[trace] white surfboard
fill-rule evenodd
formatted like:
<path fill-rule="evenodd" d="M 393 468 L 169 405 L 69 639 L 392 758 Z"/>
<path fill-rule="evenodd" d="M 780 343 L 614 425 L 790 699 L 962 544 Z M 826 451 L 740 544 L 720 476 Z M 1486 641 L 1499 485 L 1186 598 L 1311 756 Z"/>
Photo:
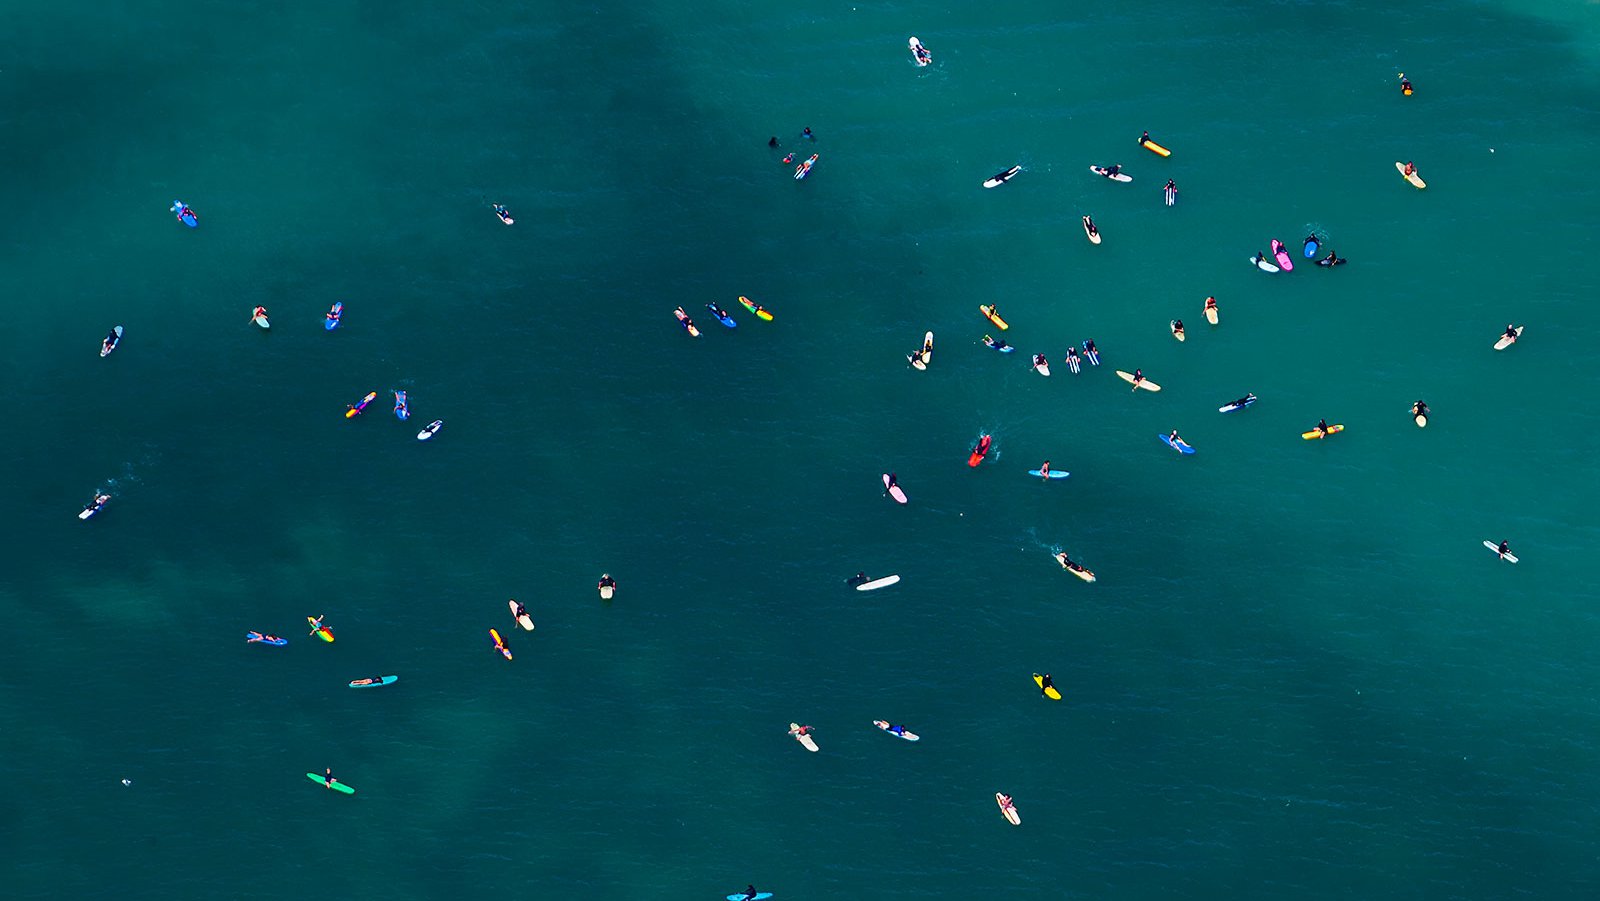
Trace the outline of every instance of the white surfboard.
<path fill-rule="evenodd" d="M 920 736 L 902 728 L 902 731 L 897 733 L 890 731 L 893 725 L 886 721 L 876 720 L 872 723 L 886 733 L 903 739 L 909 741 L 915 742 L 920 740 Z"/>
<path fill-rule="evenodd" d="M 435 435 L 442 426 L 442 420 L 435 420 L 423 429 L 417 435 L 417 440 L 429 440 Z"/>
<path fill-rule="evenodd" d="M 1525 326 L 1516 326 L 1515 331 L 1516 337 L 1511 337 L 1502 335 L 1493 346 L 1494 350 L 1499 351 L 1503 350 L 1515 343 L 1517 339 L 1523 333 Z"/>
<path fill-rule="evenodd" d="M 1107 170 L 1101 167 L 1095 166 L 1090 166 L 1089 169 L 1096 174 L 1114 181 L 1126 183 L 1133 180 L 1130 176 L 1119 172 L 1118 174 L 1109 176 L 1105 174 Z"/>
<path fill-rule="evenodd" d="M 1514 564 L 1519 562 L 1517 557 L 1510 553 L 1500 554 L 1498 548 L 1498 543 L 1488 540 L 1484 540 L 1483 545 L 1501 557 L 1501 559 Z"/>
<path fill-rule="evenodd" d="M 816 752 L 820 749 L 809 734 L 798 734 L 799 724 L 795 723 L 789 723 L 789 733 L 804 747 L 809 751 Z"/>
<path fill-rule="evenodd" d="M 614 596 L 615 588 L 613 585 L 602 585 L 598 587 L 599 597 L 604 600 L 610 600 Z M 609 574 L 602 573 L 602 579 L 608 578 Z"/>
<path fill-rule="evenodd" d="M 1263 258 L 1252 257 L 1248 258 L 1250 262 L 1265 272 L 1274 273 L 1280 272 L 1280 268 Z"/>
<path fill-rule="evenodd" d="M 898 484 L 890 485 L 890 476 L 884 473 L 881 478 L 888 493 L 894 500 L 900 504 L 906 504 L 908 501 L 907 497 Z"/>
<path fill-rule="evenodd" d="M 1161 386 L 1152 382 L 1147 377 L 1136 382 L 1133 374 L 1118 369 L 1116 373 L 1119 377 L 1139 388 L 1154 392 L 1160 392 Z"/>
<path fill-rule="evenodd" d="M 856 591 L 870 591 L 896 584 L 901 580 L 897 574 L 877 579 L 856 586 Z"/>
<path fill-rule="evenodd" d="M 509 600 L 509 608 L 514 618 L 517 622 L 524 630 L 533 631 L 535 628 L 534 624 L 529 615 L 525 614 L 518 616 L 516 612 L 517 608 L 517 603 L 513 600 Z"/>
<path fill-rule="evenodd" d="M 1043 376 L 1049 377 L 1050 371 L 1047 359 L 1044 359 L 1042 355 L 1037 355 L 1033 363 L 1034 370 Z"/>

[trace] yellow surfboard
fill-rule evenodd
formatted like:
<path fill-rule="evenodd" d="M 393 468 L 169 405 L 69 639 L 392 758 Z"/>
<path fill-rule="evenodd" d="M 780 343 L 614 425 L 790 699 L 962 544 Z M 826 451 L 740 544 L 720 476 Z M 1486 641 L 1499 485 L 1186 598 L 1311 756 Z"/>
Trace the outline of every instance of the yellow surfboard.
<path fill-rule="evenodd" d="M 1036 673 L 1032 675 L 1036 685 L 1042 689 L 1045 696 L 1053 700 L 1061 700 L 1062 696 L 1053 685 L 1047 689 L 1043 685 L 1043 679 L 1042 675 Z"/>
<path fill-rule="evenodd" d="M 1008 324 L 1001 318 L 997 314 L 994 307 L 990 305 L 980 305 L 979 309 L 984 316 L 1001 330 L 1005 330 L 1009 328 Z"/>
<path fill-rule="evenodd" d="M 1170 157 L 1171 151 L 1164 147 L 1148 139 L 1141 140 L 1141 146 L 1163 157 Z"/>
<path fill-rule="evenodd" d="M 1301 433 L 1301 437 L 1306 440 L 1320 439 L 1326 437 L 1323 433 L 1315 429 Z M 1330 426 L 1327 434 L 1332 434 L 1340 432 L 1344 430 L 1345 426 L 1340 424 Z"/>

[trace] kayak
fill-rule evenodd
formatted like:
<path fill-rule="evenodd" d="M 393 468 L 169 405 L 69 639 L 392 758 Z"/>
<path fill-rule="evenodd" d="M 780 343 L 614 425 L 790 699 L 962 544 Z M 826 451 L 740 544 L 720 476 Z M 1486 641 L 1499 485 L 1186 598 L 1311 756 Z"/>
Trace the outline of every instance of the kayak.
<path fill-rule="evenodd" d="M 386 686 L 392 684 L 398 680 L 397 676 L 389 675 L 384 676 L 354 680 L 348 683 L 350 688 L 365 688 Z"/>
<path fill-rule="evenodd" d="M 691 337 L 699 337 L 700 333 L 682 307 L 680 306 L 674 310 L 675 317 L 686 330 Z"/>
<path fill-rule="evenodd" d="M 421 441 L 430 440 L 439 430 L 442 426 L 442 420 L 435 420 L 417 434 L 417 440 Z"/>
<path fill-rule="evenodd" d="M 980 305 L 979 309 L 982 314 L 997 327 L 1002 330 L 1008 329 L 1009 325 L 1005 320 L 998 316 L 996 308 L 991 305 Z"/>
<path fill-rule="evenodd" d="M 983 433 L 980 437 L 979 442 L 971 452 L 968 463 L 969 467 L 976 467 L 980 464 L 991 448 L 992 440 L 992 436 Z"/>
<path fill-rule="evenodd" d="M 1161 387 L 1147 379 L 1140 379 L 1136 381 L 1133 374 L 1117 369 L 1116 374 L 1124 380 L 1135 385 L 1135 390 L 1141 388 L 1153 392 L 1159 392 Z"/>
<path fill-rule="evenodd" d="M 789 734 L 795 738 L 799 743 L 809 751 L 814 752 L 819 750 L 818 746 L 809 734 L 803 734 L 798 731 L 800 727 L 798 723 L 789 723 Z"/>
<path fill-rule="evenodd" d="M 773 316 L 760 305 L 755 303 L 745 296 L 741 296 L 737 299 L 746 309 L 764 321 L 773 321 Z"/>
<path fill-rule="evenodd" d="M 1014 166 L 1009 169 L 999 173 L 984 181 L 982 185 L 985 188 L 993 188 L 1005 183 L 1017 174 L 1021 170 L 1021 166 Z"/>
<path fill-rule="evenodd" d="M 326 778 L 322 775 L 308 772 L 306 775 L 310 780 L 326 787 L 330 787 L 334 790 L 347 794 L 353 795 L 355 791 L 353 788 L 341 782 L 335 781 L 329 786 Z"/>
<path fill-rule="evenodd" d="M 1068 477 L 1071 473 L 1064 471 L 1052 470 L 1047 474 L 1040 469 L 1028 470 L 1028 475 L 1036 478 L 1063 479 Z"/>
<path fill-rule="evenodd" d="M 325 316 L 325 320 L 324 324 L 325 330 L 332 330 L 338 327 L 341 321 L 343 307 L 342 302 L 337 302 L 332 305 L 329 313 Z"/>
<path fill-rule="evenodd" d="M 258 306 L 253 311 L 252 317 L 251 321 L 263 329 L 269 329 L 270 325 L 265 307 Z"/>
<path fill-rule="evenodd" d="M 394 412 L 398 419 L 403 421 L 409 419 L 409 414 L 407 392 L 403 390 L 393 390 L 395 401 Z"/>
<path fill-rule="evenodd" d="M 1326 434 L 1315 429 L 1301 433 L 1302 439 L 1307 440 L 1320 439 L 1332 434 L 1340 432 L 1344 430 L 1345 426 L 1341 424 L 1330 425 Z"/>
<path fill-rule="evenodd" d="M 490 633 L 495 647 L 503 657 L 509 661 L 513 659 L 512 654 L 501 638 L 497 630 L 490 628 Z"/>
<path fill-rule="evenodd" d="M 191 228 L 197 227 L 197 217 L 189 207 L 180 200 L 175 200 L 170 210 L 176 214 L 179 221 Z"/>
<path fill-rule="evenodd" d="M 1042 354 L 1035 354 L 1033 361 L 1033 369 L 1043 376 L 1048 377 L 1050 374 L 1047 358 Z"/>
<path fill-rule="evenodd" d="M 1164 195 L 1165 205 L 1169 206 L 1174 206 L 1177 192 L 1175 188 L 1170 186 L 1164 188 Z"/>
<path fill-rule="evenodd" d="M 117 348 L 124 333 L 123 327 L 118 325 L 103 339 L 100 357 L 103 358 L 107 356 Z"/>
<path fill-rule="evenodd" d="M 1488 540 L 1484 540 L 1483 545 L 1493 551 L 1505 561 L 1513 564 L 1519 562 L 1516 556 L 1508 552 L 1504 554 L 1500 554 L 1498 544 Z"/>
<path fill-rule="evenodd" d="M 1185 332 L 1180 329 L 1179 324 L 1177 320 L 1171 320 L 1169 323 L 1169 330 L 1175 339 L 1183 343 L 1186 339 Z"/>
<path fill-rule="evenodd" d="M 367 394 L 359 403 L 348 408 L 346 414 L 346 418 L 351 419 L 363 412 L 366 407 L 376 398 L 377 394 L 375 391 Z"/>
<path fill-rule="evenodd" d="M 893 731 L 894 727 L 889 723 L 885 721 L 874 720 L 873 724 L 886 733 L 913 742 L 921 740 L 919 735 L 908 731 L 901 727 L 899 732 Z"/>
<path fill-rule="evenodd" d="M 1146 137 L 1141 139 L 1140 146 L 1157 154 L 1163 157 L 1170 157 L 1171 151 Z"/>
<path fill-rule="evenodd" d="M 1303 251 L 1304 257 L 1308 259 L 1313 258 L 1320 248 L 1320 244 L 1316 237 L 1313 235 L 1307 237 L 1304 242 Z"/>
<path fill-rule="evenodd" d="M 496 204 L 492 204 L 493 209 L 498 218 L 506 225 L 513 225 L 515 220 L 504 205 Z"/>
<path fill-rule="evenodd" d="M 900 504 L 908 504 L 908 498 L 898 484 L 890 485 L 890 478 L 889 474 L 883 474 L 882 478 L 887 494 Z"/>
<path fill-rule="evenodd" d="M 1515 337 L 1502 335 L 1493 346 L 1495 350 L 1500 351 L 1514 344 L 1523 332 L 1525 326 L 1517 326 L 1515 329 Z M 102 356 L 107 352 L 103 351 Z"/>
<path fill-rule="evenodd" d="M 110 499 L 110 495 L 97 495 L 92 503 L 86 506 L 78 515 L 79 520 L 86 520 L 92 517 L 98 513 Z"/>
<path fill-rule="evenodd" d="M 1010 353 L 1014 351 L 1014 347 L 1002 341 L 997 341 L 990 336 L 985 335 L 982 342 L 988 347 L 1002 353 Z"/>
<path fill-rule="evenodd" d="M 1286 252 L 1286 248 L 1281 242 L 1276 239 L 1272 239 L 1270 243 L 1270 249 L 1278 263 L 1279 267 L 1284 271 L 1292 271 L 1293 266 L 1292 260 Z"/>
<path fill-rule="evenodd" d="M 916 36 L 910 36 L 908 44 L 909 50 L 912 52 L 914 61 L 917 66 L 922 67 L 929 65 L 931 62 L 931 55 Z"/>
<path fill-rule="evenodd" d="M 1168 435 L 1158 434 L 1158 438 L 1178 452 L 1185 455 L 1190 455 L 1196 452 L 1194 448 L 1186 443 L 1181 437 L 1173 439 Z"/>
<path fill-rule="evenodd" d="M 736 328 L 737 324 L 724 310 L 714 303 L 707 303 L 706 307 L 718 320 L 721 324 L 728 328 Z"/>
<path fill-rule="evenodd" d="M 508 602 L 508 606 L 510 611 L 518 625 L 526 631 L 534 631 L 535 625 L 528 614 L 517 615 L 517 602 L 513 599 Z"/>
<path fill-rule="evenodd" d="M 1132 181 L 1132 177 L 1120 172 L 1116 174 L 1109 174 L 1109 170 L 1105 168 L 1097 166 L 1089 166 L 1090 171 L 1114 181 L 1126 183 Z"/>
<path fill-rule="evenodd" d="M 324 641 L 331 643 L 335 640 L 334 635 L 330 627 L 318 624 L 318 618 L 307 616 L 308 623 L 312 628 L 311 634 L 315 634 Z"/>
<path fill-rule="evenodd" d="M 1250 262 L 1265 272 L 1276 273 L 1280 271 L 1278 267 L 1269 262 L 1259 254 L 1248 259 Z"/>
<path fill-rule="evenodd" d="M 861 591 L 870 591 L 896 584 L 901 580 L 897 574 L 872 580 L 856 586 L 854 590 Z"/>
<path fill-rule="evenodd" d="M 1405 174 L 1405 164 L 1396 160 L 1395 166 L 1405 179 L 1418 189 L 1422 189 L 1426 187 L 1426 183 L 1415 173 L 1408 175 Z"/>
<path fill-rule="evenodd" d="M 1097 229 L 1092 222 L 1091 217 L 1086 215 L 1082 217 L 1083 228 L 1088 239 L 1091 243 L 1098 245 L 1102 243 L 1102 239 Z"/>
<path fill-rule="evenodd" d="M 818 158 L 818 154 L 813 154 L 811 157 L 799 165 L 796 170 L 794 176 L 795 180 L 801 180 L 807 177 Z"/>
<path fill-rule="evenodd" d="M 1043 675 L 1035 673 L 1033 678 L 1037 686 L 1041 688 L 1044 696 L 1053 700 L 1061 700 L 1062 697 L 1057 689 L 1053 686 L 1045 687 L 1043 683 Z"/>
<path fill-rule="evenodd" d="M 1247 407 L 1255 402 L 1258 398 L 1251 394 L 1241 401 L 1230 402 L 1229 404 L 1219 407 L 1218 411 L 1222 413 L 1232 412 Z"/>
<path fill-rule="evenodd" d="M 1013 825 L 1018 826 L 1022 825 L 1020 815 L 1016 809 L 1012 800 L 1007 796 L 1002 793 L 998 792 L 995 795 L 995 799 L 1002 812 L 1003 816 Z"/>
<path fill-rule="evenodd" d="M 269 638 L 263 633 L 252 631 L 247 632 L 247 643 L 260 643 L 275 646 L 283 646 L 287 644 L 286 640 L 280 637 L 275 637 Z"/>
<path fill-rule="evenodd" d="M 1100 363 L 1099 354 L 1091 339 L 1086 339 L 1082 345 L 1084 354 L 1092 365 L 1098 366 Z"/>

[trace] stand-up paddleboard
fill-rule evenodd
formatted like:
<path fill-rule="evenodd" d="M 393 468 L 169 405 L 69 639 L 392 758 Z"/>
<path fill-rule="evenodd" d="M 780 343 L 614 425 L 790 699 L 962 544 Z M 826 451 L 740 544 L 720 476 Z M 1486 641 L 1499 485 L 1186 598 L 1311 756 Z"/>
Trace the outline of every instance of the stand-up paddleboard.
<path fill-rule="evenodd" d="M 1310 235 L 1305 239 L 1303 247 L 1303 253 L 1305 258 L 1309 259 L 1313 258 L 1320 248 L 1320 243 L 1315 235 Z"/>
<path fill-rule="evenodd" d="M 919 67 L 924 67 L 931 64 L 931 54 L 924 46 L 916 36 L 910 36 L 908 46 L 913 56 L 915 64 Z"/>
<path fill-rule="evenodd" d="M 995 799 L 1003 815 L 1013 826 L 1021 826 L 1021 819 L 1019 814 L 1010 798 L 1002 793 L 998 792 L 995 795 Z"/>
<path fill-rule="evenodd" d="M 1271 273 L 1276 273 L 1280 271 L 1278 267 L 1274 265 L 1259 254 L 1248 258 L 1251 263 L 1263 271 Z"/>
<path fill-rule="evenodd" d="M 1005 320 L 998 316 L 995 307 L 991 305 L 980 305 L 979 310 L 985 317 L 998 328 L 1002 330 L 1008 329 L 1009 325 Z"/>
<path fill-rule="evenodd" d="M 615 586 L 611 584 L 605 584 L 609 578 L 609 574 L 603 572 L 598 588 L 599 595 L 602 600 L 609 600 L 613 598 L 615 591 Z"/>
<path fill-rule="evenodd" d="M 1204 315 L 1209 324 L 1214 326 L 1219 323 L 1219 309 L 1215 306 L 1206 306 L 1204 309 Z"/>
<path fill-rule="evenodd" d="M 1085 582 L 1091 583 L 1097 581 L 1094 573 L 1081 565 L 1071 561 L 1065 552 L 1058 552 L 1052 556 L 1062 568 Z"/>
<path fill-rule="evenodd" d="M 897 574 L 869 581 L 856 586 L 856 591 L 870 591 L 896 584 L 901 580 Z"/>
<path fill-rule="evenodd" d="M 393 388 L 393 392 L 395 400 L 394 412 L 397 418 L 402 421 L 409 419 L 409 414 L 407 391 Z"/>
<path fill-rule="evenodd" d="M 1080 373 L 1081 367 L 1080 357 L 1074 353 L 1070 353 L 1066 356 L 1065 360 L 1072 374 L 1076 375 Z"/>
<path fill-rule="evenodd" d="M 514 224 L 514 219 L 506 206 L 497 203 L 493 203 L 492 207 L 497 217 L 505 224 L 509 226 Z"/>
<path fill-rule="evenodd" d="M 1165 205 L 1170 207 L 1175 205 L 1175 201 L 1177 190 L 1173 187 L 1167 186 L 1163 190 Z"/>
<path fill-rule="evenodd" d="M 1035 478 L 1062 479 L 1069 477 L 1070 473 L 1066 471 L 1051 470 L 1047 475 L 1041 469 L 1028 470 L 1029 475 Z"/>
<path fill-rule="evenodd" d="M 794 176 L 795 180 L 803 180 L 808 176 L 818 158 L 819 154 L 814 154 L 796 168 Z"/>
<path fill-rule="evenodd" d="M 893 731 L 894 727 L 886 721 L 874 720 L 873 724 L 886 733 L 911 742 L 920 741 L 920 736 L 905 729 L 901 726 L 899 732 Z"/>
<path fill-rule="evenodd" d="M 110 496 L 103 494 L 97 494 L 94 500 L 90 505 L 86 505 L 82 511 L 77 515 L 80 520 L 86 520 L 97 514 L 110 500 Z"/>
<path fill-rule="evenodd" d="M 364 396 L 357 404 L 349 406 L 345 415 L 347 419 L 352 419 L 361 414 L 364 410 L 376 397 L 377 393 L 373 391 Z"/>
<path fill-rule="evenodd" d="M 1270 243 L 1270 249 L 1282 271 L 1292 271 L 1293 267 L 1292 260 L 1286 251 L 1286 247 L 1278 239 L 1272 239 Z"/>
<path fill-rule="evenodd" d="M 124 328 L 118 325 L 103 339 L 99 357 L 103 358 L 107 356 L 117 348 L 124 333 Z"/>
<path fill-rule="evenodd" d="M 1341 432 L 1346 428 L 1341 424 L 1330 425 L 1327 432 L 1325 433 L 1315 429 L 1301 433 L 1302 439 L 1306 440 L 1321 439 L 1333 434 Z"/>
<path fill-rule="evenodd" d="M 324 328 L 330 331 L 338 327 L 341 323 L 343 306 L 342 302 L 335 302 L 330 309 L 329 313 L 325 315 Z"/>
<path fill-rule="evenodd" d="M 1114 181 L 1126 183 L 1132 181 L 1132 177 L 1120 172 L 1114 175 L 1108 174 L 1109 170 L 1105 168 L 1097 166 L 1089 166 L 1091 172 Z"/>
<path fill-rule="evenodd" d="M 1092 365 L 1096 366 L 1100 365 L 1100 360 L 1097 348 L 1094 345 L 1092 339 L 1085 339 L 1082 346 L 1084 355 Z"/>
<path fill-rule="evenodd" d="M 1141 388 L 1153 392 L 1159 392 L 1162 388 L 1157 384 L 1152 382 L 1147 378 L 1136 381 L 1133 374 L 1118 369 L 1116 373 L 1119 377 L 1131 384 L 1134 384 L 1136 389 Z"/>
<path fill-rule="evenodd" d="M 1515 329 L 1515 337 L 1503 335 L 1499 338 L 1493 346 L 1494 350 L 1501 351 L 1515 343 L 1524 330 L 1525 326 L 1517 326 Z"/>
<path fill-rule="evenodd" d="M 1184 331 L 1180 329 L 1177 320 L 1169 320 L 1169 330 L 1175 339 L 1183 343 L 1186 339 L 1186 335 Z"/>
<path fill-rule="evenodd" d="M 491 628 L 489 631 L 495 648 L 503 657 L 509 661 L 514 659 L 512 653 L 501 637 L 496 629 Z"/>
<path fill-rule="evenodd" d="M 432 439 L 442 426 L 442 420 L 435 420 L 421 430 L 417 435 L 417 440 L 423 441 Z"/>
<path fill-rule="evenodd" d="M 197 218 L 191 209 L 180 200 L 175 200 L 171 210 L 183 224 L 191 228 L 197 227 Z"/>
<path fill-rule="evenodd" d="M 1196 453 L 1195 449 L 1186 442 L 1180 437 L 1175 440 L 1168 435 L 1162 434 L 1158 434 L 1158 438 L 1170 447 L 1184 455 L 1190 455 Z"/>
<path fill-rule="evenodd" d="M 760 892 L 755 895 L 753 899 L 745 893 L 741 893 L 733 894 L 726 896 L 727 901 L 765 901 L 774 897 L 774 893 L 768 892 Z"/>
<path fill-rule="evenodd" d="M 1093 244 L 1098 245 L 1102 243 L 1102 238 L 1090 216 L 1086 215 L 1081 218 L 1083 227 L 1088 240 Z"/>
<path fill-rule="evenodd" d="M 1168 157 L 1172 154 L 1170 150 L 1148 138 L 1148 136 L 1143 136 L 1140 141 L 1140 146 L 1163 157 Z"/>
<path fill-rule="evenodd" d="M 888 473 L 882 474 L 882 481 L 885 487 L 887 494 L 900 504 L 908 504 L 908 498 L 898 484 L 890 484 L 891 479 Z"/>
<path fill-rule="evenodd" d="M 713 302 L 707 302 L 706 307 L 721 324 L 730 329 L 737 327 L 737 322 L 730 317 L 722 308 Z"/>
<path fill-rule="evenodd" d="M 288 644 L 287 640 L 277 636 L 269 637 L 264 633 L 253 631 L 247 631 L 247 643 L 258 643 L 276 646 L 284 646 Z"/>
<path fill-rule="evenodd" d="M 999 173 L 983 182 L 982 186 L 985 188 L 993 188 L 1005 183 L 1015 176 L 1021 170 L 1021 166 L 1014 166 L 1009 169 Z"/>
<path fill-rule="evenodd" d="M 258 306 L 253 309 L 252 314 L 251 321 L 259 327 L 263 329 L 270 329 L 270 324 L 267 314 L 266 308 L 262 306 Z"/>
<path fill-rule="evenodd" d="M 1497 554 L 1501 559 L 1514 564 L 1519 562 L 1516 556 L 1508 552 L 1504 554 L 1500 554 L 1497 542 L 1486 540 L 1482 542 L 1484 546 Z"/>
<path fill-rule="evenodd" d="M 1247 394 L 1246 398 L 1219 407 L 1218 411 L 1222 413 L 1232 412 L 1252 405 L 1258 399 L 1252 394 Z"/>
<path fill-rule="evenodd" d="M 1061 700 L 1062 696 L 1054 686 L 1045 687 L 1043 683 L 1043 676 L 1036 673 L 1032 676 L 1037 686 L 1041 688 L 1044 696 L 1053 700 Z"/>
<path fill-rule="evenodd" d="M 353 680 L 347 684 L 352 688 L 366 688 L 387 686 L 398 681 L 398 677 L 393 675 L 383 676 Z"/>
<path fill-rule="evenodd" d="M 745 296 L 741 296 L 737 299 L 746 309 L 764 321 L 773 321 L 773 315 L 767 311 L 760 305 L 755 303 Z"/>
<path fill-rule="evenodd" d="M 1426 184 L 1415 172 L 1409 175 L 1405 174 L 1405 163 L 1396 161 L 1394 165 L 1404 178 L 1414 186 L 1419 189 L 1425 188 Z"/>
<path fill-rule="evenodd" d="M 326 787 L 330 787 L 334 790 L 346 794 L 353 795 L 355 790 L 342 782 L 335 781 L 329 786 L 328 782 L 324 775 L 308 772 L 306 775 L 310 780 Z"/>
<path fill-rule="evenodd" d="M 677 320 L 690 336 L 696 338 L 700 337 L 700 333 L 694 323 L 681 306 L 674 309 L 674 315 Z"/>
<path fill-rule="evenodd" d="M 330 627 L 318 624 L 318 618 L 308 616 L 307 620 L 312 630 L 310 634 L 314 634 L 322 640 L 331 643 L 335 641 L 334 635 Z"/>
<path fill-rule="evenodd" d="M 992 445 L 992 436 L 986 434 L 981 435 L 978 443 L 971 452 L 969 458 L 968 463 L 969 467 L 977 467 L 988 453 Z"/>
<path fill-rule="evenodd" d="M 535 627 L 530 615 L 526 613 L 519 615 L 517 613 L 517 602 L 513 599 L 508 601 L 508 607 L 514 619 L 520 627 L 527 631 L 533 631 Z"/>
<path fill-rule="evenodd" d="M 789 734 L 793 737 L 804 747 L 809 751 L 814 752 L 819 750 L 818 746 L 809 734 L 802 734 L 798 731 L 800 728 L 799 724 L 793 722 L 789 724 Z"/>
<path fill-rule="evenodd" d="M 1033 359 L 1033 369 L 1043 376 L 1048 377 L 1050 372 L 1047 358 L 1042 354 L 1036 354 Z"/>

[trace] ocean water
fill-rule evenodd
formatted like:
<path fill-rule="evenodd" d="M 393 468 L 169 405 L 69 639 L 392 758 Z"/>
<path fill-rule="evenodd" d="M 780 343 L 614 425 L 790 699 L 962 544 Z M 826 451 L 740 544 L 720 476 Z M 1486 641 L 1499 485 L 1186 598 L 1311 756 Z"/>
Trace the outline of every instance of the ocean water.
<path fill-rule="evenodd" d="M 1600 271 L 1585 243 L 1600 197 L 1585 173 L 1600 131 L 1595 5 L 1545 3 L 1151 3 L 1087 9 L 1051 4 L 271 4 L 12 7 L 2 46 L 6 236 L 7 534 L 0 659 L 0 854 L 11 898 L 719 898 L 751 882 L 782 900 L 810 898 L 1594 898 L 1597 886 L 1596 618 L 1591 303 Z M 1247 257 L 1313 230 L 1351 263 L 1266 276 Z M 979 303 L 999 303 L 1016 354 L 986 350 Z M 1060 358 L 1091 337 L 1106 364 L 1072 377 Z M 855 571 L 903 576 L 895 588 L 861 595 L 842 583 Z M 783 733 L 791 720 L 814 724 L 821 753 L 808 755 Z M 301 775 L 327 766 L 357 794 L 321 792 Z M 1059 549 L 1099 573 L 1085 586 L 1050 561 Z M 1141 368 L 1165 390 L 1133 395 L 1116 370 Z M 930 328 L 937 346 L 927 373 L 903 362 Z M 1015 796 L 1024 826 L 1008 827 L 992 804 L 996 790 Z M 296 629 L 321 613 L 339 637 L 329 646 Z M 1046 486 L 1024 476 L 1046 458 L 1072 477 Z M 538 630 L 511 629 L 506 598 L 528 604 Z M 1296 437 L 1323 417 L 1348 429 L 1320 443 Z M 1051 671 L 1066 701 L 1041 700 L 1030 673 Z M 87 524 L 73 515 L 100 487 L 114 500 Z M 1181 459 L 1155 438 L 1175 428 L 1199 451 Z M 875 718 L 921 733 L 914 746 L 878 734 Z M 392 388 L 411 392 L 411 422 L 388 416 Z M 902 508 L 879 496 L 890 470 L 912 499 Z M 1508 321 L 1528 330 L 1506 353 L 1489 349 Z M 1507 566 L 1480 545 L 1504 537 L 1523 560 Z M 1114 161 L 1135 179 L 1112 185 L 1086 169 Z M 1410 158 L 1430 186 L 1416 192 L 1392 168 Z M 285 635 L 287 648 L 244 644 L 248 628 Z M 984 431 L 996 448 L 976 470 L 964 460 Z M 165 210 L 178 197 L 201 217 L 189 231 Z M 914 33 L 936 60 L 919 71 L 904 46 Z M 682 304 L 705 333 L 691 341 L 670 316 Z M 106 360 L 95 342 L 116 323 L 127 337 Z M 1175 152 L 1165 160 L 1135 146 L 1143 129 Z M 384 690 L 349 691 L 347 681 L 398 673 Z M 1224 417 L 1215 408 L 1249 390 L 1260 403 Z M 819 154 L 803 183 L 779 160 Z M 354 422 L 340 414 L 369 390 L 381 397 Z M 1016 163 L 1024 171 L 992 192 L 980 181 Z M 741 293 L 776 313 L 770 324 L 743 313 Z M 620 580 L 612 603 L 593 593 L 601 571 Z M 710 300 L 740 321 L 725 331 L 703 309 Z M 1425 431 L 1407 413 L 1420 396 L 1434 409 Z M 332 302 L 345 302 L 344 327 L 320 328 Z M 515 661 L 493 653 L 488 628 L 507 636 Z M 1105 243 L 1083 240 L 1081 215 L 1093 214 Z M 1050 354 L 1049 380 L 1028 370 L 1031 352 Z M 270 332 L 247 324 L 256 303 L 270 308 Z"/>

